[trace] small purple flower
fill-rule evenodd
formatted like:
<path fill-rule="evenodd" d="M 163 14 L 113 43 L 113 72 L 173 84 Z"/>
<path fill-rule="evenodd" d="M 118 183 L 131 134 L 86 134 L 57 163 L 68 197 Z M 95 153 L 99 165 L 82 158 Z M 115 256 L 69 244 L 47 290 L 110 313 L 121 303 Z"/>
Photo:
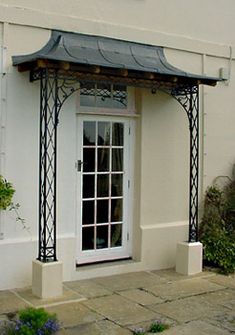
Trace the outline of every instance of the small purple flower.
<path fill-rule="evenodd" d="M 16 321 L 15 330 L 16 332 L 20 331 L 21 328 L 23 324 L 24 323 L 19 320 Z"/>
<path fill-rule="evenodd" d="M 140 328 L 142 327 L 138 328 L 137 327 L 134 331 L 134 334 L 136 335 L 140 335 L 145 334 L 145 332 L 144 328 Z"/>

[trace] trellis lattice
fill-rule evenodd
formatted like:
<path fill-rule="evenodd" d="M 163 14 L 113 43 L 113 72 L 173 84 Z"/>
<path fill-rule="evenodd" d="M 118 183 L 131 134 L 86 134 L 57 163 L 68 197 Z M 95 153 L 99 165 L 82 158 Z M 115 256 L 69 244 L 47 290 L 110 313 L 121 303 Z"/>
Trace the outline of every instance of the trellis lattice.
<path fill-rule="evenodd" d="M 68 80 L 58 77 L 56 70 L 52 77 L 47 69 L 42 69 L 40 73 L 36 73 L 37 77 L 36 79 L 40 79 L 40 102 L 40 142 L 39 189 L 39 247 L 38 260 L 45 262 L 55 261 L 57 260 L 56 251 L 56 204 L 57 206 L 56 191 L 57 161 L 57 129 L 59 118 L 59 113 L 62 106 L 66 99 L 77 90 L 79 89 L 79 84 L 77 80 Z"/>
<path fill-rule="evenodd" d="M 189 122 L 190 140 L 190 175 L 189 180 L 190 184 L 189 197 L 189 231 L 188 242 L 194 242 L 198 241 L 198 191 L 199 169 L 199 97 L 198 86 L 184 86 L 173 89 L 171 93 L 174 98 L 180 103 L 186 112 L 188 117 Z"/>
<path fill-rule="evenodd" d="M 85 81 L 81 81 L 80 84 L 80 96 L 90 96 L 97 98 L 101 98 L 102 101 L 109 100 L 110 100 L 111 103 L 115 101 L 119 103 L 120 103 L 119 108 L 126 108 L 127 106 L 127 94 L 126 87 L 125 85 L 121 85 L 106 83 L 100 83 L 98 84 L 94 82 L 90 82 L 88 83 Z M 96 105 L 94 102 L 94 106 Z"/>

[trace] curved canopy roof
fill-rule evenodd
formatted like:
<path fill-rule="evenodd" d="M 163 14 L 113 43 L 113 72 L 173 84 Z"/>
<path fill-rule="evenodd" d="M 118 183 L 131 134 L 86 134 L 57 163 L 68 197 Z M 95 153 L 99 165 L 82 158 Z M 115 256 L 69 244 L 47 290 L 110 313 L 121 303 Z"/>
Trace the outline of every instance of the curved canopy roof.
<path fill-rule="evenodd" d="M 154 74 L 158 74 L 164 77 L 174 77 L 186 81 L 211 85 L 215 85 L 219 79 L 192 74 L 181 70 L 169 64 L 165 57 L 163 47 L 131 42 L 127 41 L 104 37 L 73 33 L 54 30 L 48 43 L 40 50 L 31 54 L 19 56 L 13 56 L 13 65 L 23 66 L 27 70 L 36 66 L 37 61 L 41 60 L 45 60 L 48 67 L 52 64 L 68 63 L 74 66 L 97 66 L 103 69 L 110 69 L 111 71 L 120 70 L 126 70 L 130 72 L 138 73 L 140 77 L 147 73 Z"/>

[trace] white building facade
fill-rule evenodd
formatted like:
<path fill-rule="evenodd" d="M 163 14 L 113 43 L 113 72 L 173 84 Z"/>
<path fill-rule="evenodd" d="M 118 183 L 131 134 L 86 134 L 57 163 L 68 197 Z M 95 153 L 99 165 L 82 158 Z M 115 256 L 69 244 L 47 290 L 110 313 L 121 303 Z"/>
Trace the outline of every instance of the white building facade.
<path fill-rule="evenodd" d="M 100 81 L 87 83 L 75 90 L 66 100 L 60 110 L 57 137 L 56 215 L 57 259 L 63 262 L 63 280 L 73 280 L 133 271 L 175 267 L 177 242 L 188 240 L 189 222 L 189 168 L 190 138 L 187 115 L 179 102 L 170 95 L 154 87 L 127 84 L 128 72 L 119 70 L 119 74 L 124 79 L 121 86 L 114 82 L 104 87 Z M 220 78 L 215 88 L 210 85 L 199 85 L 199 102 L 199 209 L 206 189 L 218 175 L 230 175 L 234 161 L 235 106 L 234 95 L 235 80 L 234 71 L 234 22 L 235 4 L 230 0 L 217 5 L 211 0 L 197 2 L 181 0 L 166 2 L 158 0 L 102 1 L 44 1 L 40 3 L 32 1 L 1 0 L 0 5 L 0 43 L 1 47 L 0 64 L 0 174 L 12 182 L 16 190 L 13 201 L 20 204 L 19 212 L 29 230 L 24 230 L 12 211 L 1 211 L 0 222 L 0 289 L 22 287 L 31 284 L 32 261 L 38 257 L 38 228 L 40 212 L 39 178 L 42 167 L 39 162 L 40 149 L 40 81 L 30 81 L 28 68 L 13 66 L 12 57 L 35 53 L 47 44 L 53 31 L 68 32 L 151 46 L 163 47 L 168 64 L 200 78 Z M 91 69 L 95 76 L 100 69 L 99 65 Z M 146 73 L 146 80 L 152 80 L 151 73 Z M 49 204 L 45 215 L 52 215 Z M 63 71 L 67 70 L 68 63 L 63 63 Z"/>

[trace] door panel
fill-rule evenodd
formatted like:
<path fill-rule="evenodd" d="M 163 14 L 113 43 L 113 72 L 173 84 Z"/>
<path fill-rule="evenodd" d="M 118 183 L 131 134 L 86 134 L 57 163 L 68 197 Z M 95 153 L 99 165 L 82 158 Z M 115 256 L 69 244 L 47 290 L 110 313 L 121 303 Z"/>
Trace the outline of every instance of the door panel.
<path fill-rule="evenodd" d="M 81 162 L 78 174 L 79 183 L 78 212 L 78 244 L 77 263 L 85 263 L 127 257 L 130 256 L 128 243 L 129 225 L 129 216 L 127 211 L 129 198 L 129 152 L 130 148 L 129 143 L 130 139 L 129 130 L 130 124 L 128 120 L 124 119 L 111 117 L 78 116 L 78 155 Z"/>

